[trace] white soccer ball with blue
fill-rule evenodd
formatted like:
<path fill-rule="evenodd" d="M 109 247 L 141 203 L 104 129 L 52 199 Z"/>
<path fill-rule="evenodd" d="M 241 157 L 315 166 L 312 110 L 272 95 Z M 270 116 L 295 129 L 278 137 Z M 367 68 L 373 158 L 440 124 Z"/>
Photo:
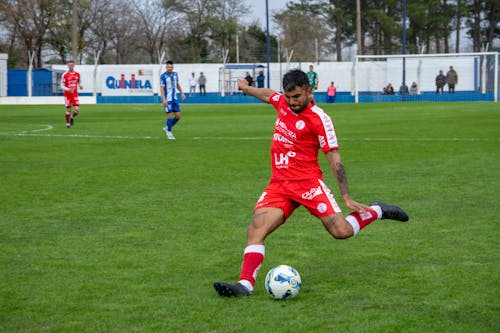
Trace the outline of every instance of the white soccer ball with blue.
<path fill-rule="evenodd" d="M 265 281 L 265 288 L 269 295 L 275 299 L 287 299 L 296 297 L 299 293 L 302 284 L 300 275 L 297 270 L 290 266 L 286 265 L 280 265 L 273 268 L 267 273 Z"/>

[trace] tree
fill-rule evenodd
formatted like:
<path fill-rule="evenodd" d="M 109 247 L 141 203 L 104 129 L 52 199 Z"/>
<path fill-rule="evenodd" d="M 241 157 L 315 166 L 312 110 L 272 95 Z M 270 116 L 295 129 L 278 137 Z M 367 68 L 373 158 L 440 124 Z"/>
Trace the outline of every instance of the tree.
<path fill-rule="evenodd" d="M 340 0 L 330 0 L 329 4 L 325 4 L 327 7 L 326 11 L 328 14 L 328 21 L 334 32 L 333 42 L 335 46 L 336 58 L 337 61 L 342 61 L 342 51 L 344 46 L 353 44 L 355 40 L 355 33 L 356 29 L 355 20 L 355 8 L 352 3 Z"/>
<path fill-rule="evenodd" d="M 384 0 L 380 1 L 364 1 L 364 12 L 362 16 L 362 26 L 369 44 L 366 45 L 366 53 L 377 54 L 383 54 L 400 53 L 400 38 L 402 29 L 401 4 L 400 0 Z"/>
<path fill-rule="evenodd" d="M 166 1 L 158 0 L 135 0 L 133 4 L 137 20 L 137 31 L 139 46 L 142 49 L 149 55 L 149 62 L 154 63 L 159 62 L 159 53 L 164 49 L 167 42 L 167 33 L 169 28 L 180 23 L 178 10 L 179 6 L 176 0 L 170 0 Z"/>
<path fill-rule="evenodd" d="M 328 23 L 326 19 L 322 14 L 325 4 L 321 1 L 308 1 L 302 0 L 298 3 L 288 2 L 286 10 L 281 13 L 274 15 L 275 22 L 279 25 L 282 34 L 283 48 L 294 49 L 294 58 L 298 61 L 311 61 L 315 59 L 319 61 L 321 50 L 325 48 L 325 41 L 329 40 L 330 33 Z"/>
<path fill-rule="evenodd" d="M 13 30 L 13 37 L 20 39 L 25 55 L 29 52 L 35 52 L 34 64 L 32 65 L 36 68 L 42 66 L 42 49 L 44 45 L 46 33 L 54 22 L 55 14 L 62 6 L 65 1 L 59 0 L 0 0 L 0 11 L 1 19 L 6 22 Z M 23 59 L 27 59 L 27 56 Z"/>
<path fill-rule="evenodd" d="M 470 10 L 470 14 L 466 21 L 466 25 L 468 28 L 467 34 L 472 38 L 474 52 L 480 52 L 485 44 L 493 45 L 493 40 L 500 38 L 500 29 L 499 25 L 500 17 L 500 12 L 498 9 L 500 6 L 500 0 L 467 0 Z"/>

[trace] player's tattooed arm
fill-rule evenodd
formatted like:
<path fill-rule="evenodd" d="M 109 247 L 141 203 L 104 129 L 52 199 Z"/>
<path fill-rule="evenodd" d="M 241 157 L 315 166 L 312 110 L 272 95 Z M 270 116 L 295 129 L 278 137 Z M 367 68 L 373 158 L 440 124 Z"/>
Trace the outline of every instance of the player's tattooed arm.
<path fill-rule="evenodd" d="M 370 208 L 369 207 L 359 203 L 350 198 L 350 194 L 349 194 L 347 177 L 346 170 L 342 162 L 339 152 L 336 150 L 332 150 L 327 153 L 326 156 L 329 162 L 331 168 L 333 172 L 339 188 L 341 194 L 347 207 L 352 210 L 361 213 Z"/>
<path fill-rule="evenodd" d="M 338 183 L 339 188 L 342 195 L 348 194 L 348 185 L 346 171 L 344 166 L 342 162 L 338 162 L 335 164 L 336 168 L 335 176 Z"/>
<path fill-rule="evenodd" d="M 338 150 L 332 150 L 326 154 L 328 160 L 338 185 L 341 195 L 344 196 L 349 195 L 348 186 L 347 176 L 345 168 L 343 164 Z"/>

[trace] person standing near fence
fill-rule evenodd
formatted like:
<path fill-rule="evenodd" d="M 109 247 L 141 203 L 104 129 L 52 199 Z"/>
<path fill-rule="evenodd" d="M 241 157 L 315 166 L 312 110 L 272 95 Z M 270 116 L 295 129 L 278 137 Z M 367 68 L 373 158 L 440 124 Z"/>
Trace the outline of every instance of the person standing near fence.
<path fill-rule="evenodd" d="M 68 70 L 62 75 L 61 80 L 61 87 L 64 92 L 64 96 L 66 111 L 65 117 L 66 119 L 66 128 L 70 128 L 74 123 L 74 119 L 79 113 L 79 107 L 78 88 L 83 89 L 83 88 L 80 82 L 80 73 L 74 70 L 74 61 L 69 59 L 68 64 Z M 70 112 L 73 107 L 73 113 Z"/>
<path fill-rule="evenodd" d="M 200 75 L 198 79 L 198 83 L 201 97 L 206 95 L 206 84 L 207 80 L 205 74 L 204 76 L 203 72 L 200 72 Z"/>
<path fill-rule="evenodd" d="M 309 81 L 309 84 L 313 91 L 313 92 L 318 89 L 319 80 L 318 75 L 314 70 L 314 66 L 310 64 L 309 68 L 309 72 L 307 72 L 307 76 Z"/>
<path fill-rule="evenodd" d="M 443 93 L 443 89 L 445 84 L 446 84 L 446 78 L 444 75 L 442 70 L 440 70 L 438 75 L 437 75 L 435 80 L 436 88 L 436 94 Z"/>
<path fill-rule="evenodd" d="M 334 103 L 336 98 L 336 86 L 335 86 L 333 81 L 332 81 L 330 86 L 328 87 L 327 92 L 327 103 Z"/>
<path fill-rule="evenodd" d="M 172 133 L 172 127 L 179 121 L 181 116 L 180 112 L 181 112 L 177 97 L 177 92 L 180 92 L 182 100 L 186 99 L 179 82 L 179 77 L 177 73 L 173 71 L 174 66 L 173 61 L 168 60 L 166 66 L 166 71 L 160 77 L 160 89 L 162 101 L 167 118 L 166 121 L 166 125 L 164 129 L 169 140 L 176 140 Z"/>
<path fill-rule="evenodd" d="M 458 82 L 458 75 L 456 71 L 454 69 L 452 65 L 451 67 L 450 65 L 449 70 L 446 75 L 446 82 L 448 85 L 449 93 L 455 93 L 455 86 Z"/>
<path fill-rule="evenodd" d="M 265 78 L 263 71 L 260 71 L 259 74 L 256 79 L 257 83 L 257 87 L 260 88 L 264 88 L 264 84 Z"/>
<path fill-rule="evenodd" d="M 198 80 L 195 75 L 195 72 L 192 72 L 192 75 L 189 80 L 190 90 L 189 95 L 191 96 L 195 95 L 196 87 Z"/>

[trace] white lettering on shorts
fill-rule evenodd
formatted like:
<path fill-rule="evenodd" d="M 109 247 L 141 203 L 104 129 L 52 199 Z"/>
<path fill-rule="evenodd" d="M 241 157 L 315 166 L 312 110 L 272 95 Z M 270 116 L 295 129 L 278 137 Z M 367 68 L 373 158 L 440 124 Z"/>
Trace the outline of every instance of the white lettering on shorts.
<path fill-rule="evenodd" d="M 301 195 L 303 199 L 310 200 L 311 200 L 315 197 L 322 194 L 323 192 L 321 186 L 316 187 L 318 188 L 312 188 L 308 191 L 304 193 Z"/>

